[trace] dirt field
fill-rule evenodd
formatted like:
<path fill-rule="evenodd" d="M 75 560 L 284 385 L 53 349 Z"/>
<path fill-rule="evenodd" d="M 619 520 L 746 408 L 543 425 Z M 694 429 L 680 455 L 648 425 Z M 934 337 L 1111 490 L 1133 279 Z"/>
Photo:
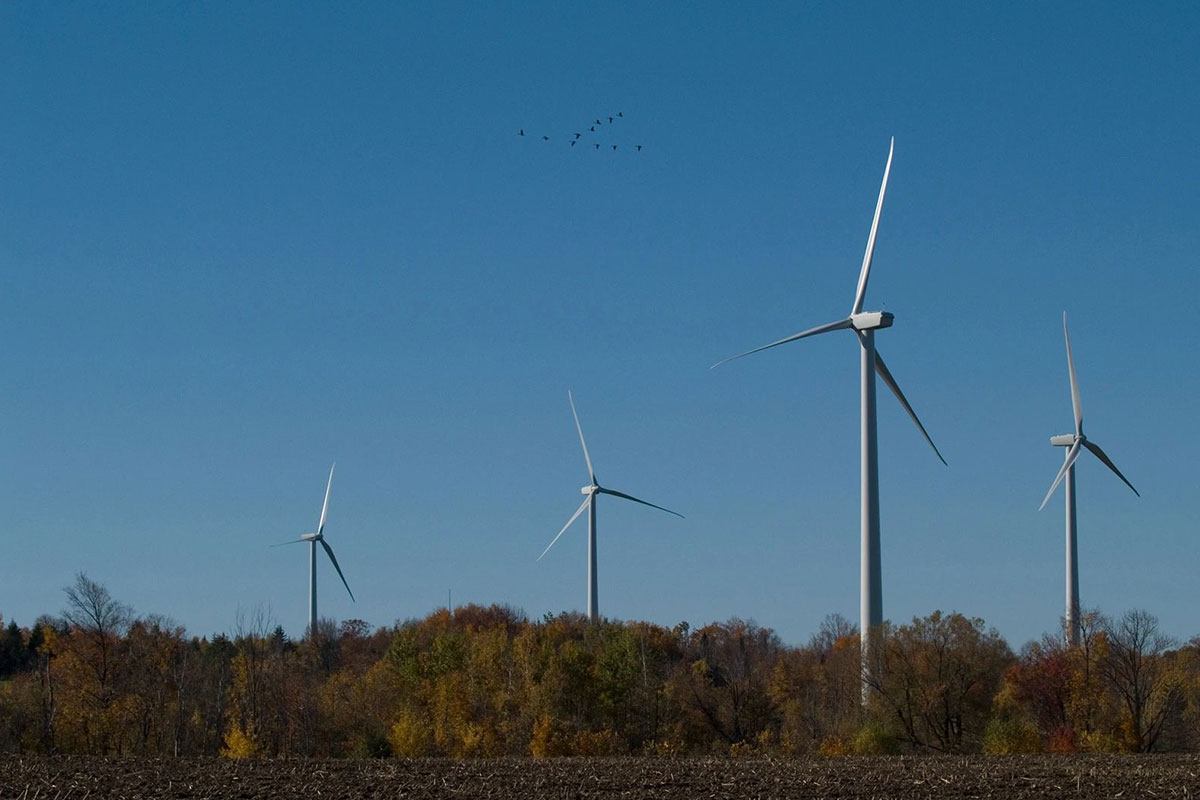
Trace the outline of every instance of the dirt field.
<path fill-rule="evenodd" d="M 1190 798 L 1200 796 L 1200 756 L 1082 757 L 1015 757 L 790 759 L 594 759 L 454 761 L 437 760 L 323 761 L 290 760 L 235 762 L 207 759 L 162 760 L 0 756 L 0 798 L 18 800 L 82 800 L 86 798 L 400 798 L 672 798 L 880 798 L 1108 798 L 1117 797 Z"/>

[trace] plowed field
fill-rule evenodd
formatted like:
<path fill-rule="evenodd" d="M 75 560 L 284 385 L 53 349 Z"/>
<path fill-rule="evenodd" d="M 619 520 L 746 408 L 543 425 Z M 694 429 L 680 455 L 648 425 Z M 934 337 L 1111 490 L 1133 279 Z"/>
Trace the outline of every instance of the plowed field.
<path fill-rule="evenodd" d="M 167 760 L 0 756 L 0 798 L 19 800 L 77 800 L 107 798 L 514 798 L 529 800 L 591 798 L 899 798 L 1190 798 L 1200 796 L 1200 756 L 1058 756 L 802 759 L 582 759 L 466 761 L 424 760 L 337 761 L 291 760 L 235 762 L 211 759 L 177 759 Z"/>

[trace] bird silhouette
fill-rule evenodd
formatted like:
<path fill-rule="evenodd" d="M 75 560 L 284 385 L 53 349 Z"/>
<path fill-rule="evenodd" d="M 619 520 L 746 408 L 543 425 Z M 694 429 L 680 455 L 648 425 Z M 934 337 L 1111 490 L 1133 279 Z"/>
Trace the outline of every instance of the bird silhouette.
<path fill-rule="evenodd" d="M 596 119 L 594 122 L 594 124 L 599 125 L 603 124 L 602 123 L 600 119 Z"/>
<path fill-rule="evenodd" d="M 519 136 L 525 136 L 525 133 L 523 129 L 522 128 L 519 132 Z"/>
<path fill-rule="evenodd" d="M 544 135 L 542 138 L 544 139 L 542 140 L 549 141 L 549 137 Z"/>
<path fill-rule="evenodd" d="M 619 111 L 618 113 L 617 111 L 617 117 L 623 117 L 623 113 Z"/>
<path fill-rule="evenodd" d="M 595 132 L 595 127 L 593 126 L 589 128 L 590 133 L 591 132 Z"/>
<path fill-rule="evenodd" d="M 578 132 L 577 132 L 574 134 L 576 139 L 582 138 L 581 137 L 582 134 Z"/>
<path fill-rule="evenodd" d="M 637 152 L 642 150 L 642 145 L 636 145 Z"/>
<path fill-rule="evenodd" d="M 600 146 L 598 143 L 595 143 L 594 145 L 595 149 L 597 149 L 598 150 Z"/>
<path fill-rule="evenodd" d="M 618 146 L 614 144 L 613 146 L 612 144 L 612 150 L 615 151 L 616 151 Z"/>
<path fill-rule="evenodd" d="M 610 124 L 612 124 L 614 118 L 611 116 L 609 116 L 608 119 Z"/>
<path fill-rule="evenodd" d="M 576 144 L 576 140 L 573 140 L 570 142 L 570 146 L 574 147 Z"/>

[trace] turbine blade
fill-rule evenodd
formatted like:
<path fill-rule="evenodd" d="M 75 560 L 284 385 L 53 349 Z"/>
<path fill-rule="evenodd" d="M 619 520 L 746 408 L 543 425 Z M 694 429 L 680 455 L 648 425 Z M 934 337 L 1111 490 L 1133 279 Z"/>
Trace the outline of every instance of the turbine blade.
<path fill-rule="evenodd" d="M 1040 506 L 1038 510 L 1042 510 L 1056 489 L 1078 457 L 1081 451 L 1081 440 L 1077 440 L 1068 452 L 1067 456 L 1055 479 Z"/>
<path fill-rule="evenodd" d="M 352 592 L 349 587 L 339 565 L 331 547 L 324 539 L 319 539 L 320 542 L 336 570 L 352 600 L 356 602 Z"/>
<path fill-rule="evenodd" d="M 573 401 L 573 395 L 569 389 L 569 399 L 573 415 L 581 443 L 587 465 L 590 479 L 594 485 L 596 482 L 594 473 L 578 417 Z"/>
<path fill-rule="evenodd" d="M 815 327 L 774 342 L 724 359 L 712 365 L 711 369 L 733 360 L 803 338 L 835 330 L 853 327 L 853 322 L 848 318 L 816 327 Z"/>
<path fill-rule="evenodd" d="M 666 508 L 648 502 L 618 491 L 602 488 L 596 490 L 601 493 L 616 496 L 658 509 L 684 519 L 683 515 Z"/>
<path fill-rule="evenodd" d="M 571 517 L 538 558 L 538 562 L 544 556 L 570 526 L 579 516 L 587 506 L 593 497 L 589 495 Z"/>
<path fill-rule="evenodd" d="M 894 137 L 892 137 L 886 166 L 879 194 L 858 283 L 851 315 L 861 313 L 876 241 L 877 232 L 881 211 L 885 196 L 894 149 Z"/>
<path fill-rule="evenodd" d="M 328 505 L 333 474 L 336 462 L 331 467 L 329 476 L 319 524 L 317 531 L 317 537 L 322 535 L 327 516 Z"/>
<path fill-rule="evenodd" d="M 1139 498 L 1140 494 L 1107 456 L 1099 446 L 1089 440 L 1085 439 L 1081 442 L 1088 449 L 1117 475 Z"/>
<path fill-rule="evenodd" d="M 1066 343 L 1074 418 L 1075 422 L 1075 432 L 1077 436 L 1082 434 L 1082 412 L 1081 401 L 1073 359 L 1067 324 L 1067 318 L 1065 310 L 1063 316 L 1064 335 Z"/>
<path fill-rule="evenodd" d="M 948 465 L 917 416 L 883 361 L 877 349 L 875 355 L 875 370 L 892 391 L 919 429 L 939 459 L 944 465 Z"/>
<path fill-rule="evenodd" d="M 283 546 L 295 543 L 300 543 L 306 541 L 310 541 L 303 539 L 293 539 L 295 540 L 290 540 L 281 543 L 270 545 L 270 547 L 276 547 Z"/>

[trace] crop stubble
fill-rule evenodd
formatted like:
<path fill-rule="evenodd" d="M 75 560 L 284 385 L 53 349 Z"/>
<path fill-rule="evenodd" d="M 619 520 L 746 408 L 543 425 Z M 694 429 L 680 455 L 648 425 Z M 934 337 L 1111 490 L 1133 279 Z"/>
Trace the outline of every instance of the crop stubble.
<path fill-rule="evenodd" d="M 513 798 L 520 800 L 595 798 L 889 798 L 1191 798 L 1200 796 L 1200 756 L 1104 756 L 914 757 L 821 759 L 657 759 L 645 758 L 517 760 L 272 760 L 166 759 L 0 756 L 0 798 L 19 800 L 79 800 L 105 798 L 348 798 Z"/>

